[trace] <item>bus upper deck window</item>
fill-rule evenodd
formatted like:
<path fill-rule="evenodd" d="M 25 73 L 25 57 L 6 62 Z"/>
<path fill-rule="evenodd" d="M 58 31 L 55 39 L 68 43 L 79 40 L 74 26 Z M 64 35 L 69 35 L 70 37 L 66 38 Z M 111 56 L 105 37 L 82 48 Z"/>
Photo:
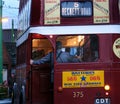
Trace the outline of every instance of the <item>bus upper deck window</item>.
<path fill-rule="evenodd" d="M 56 47 L 57 51 L 56 49 L 57 54 L 56 57 L 57 55 L 56 59 L 58 63 L 71 63 L 86 62 L 91 62 L 96 61 L 96 60 L 98 57 L 98 39 L 97 35 L 74 35 L 70 36 L 59 36 L 56 41 L 57 43 L 58 41 L 61 42 L 61 48 L 59 49 L 58 50 L 56 45 Z"/>

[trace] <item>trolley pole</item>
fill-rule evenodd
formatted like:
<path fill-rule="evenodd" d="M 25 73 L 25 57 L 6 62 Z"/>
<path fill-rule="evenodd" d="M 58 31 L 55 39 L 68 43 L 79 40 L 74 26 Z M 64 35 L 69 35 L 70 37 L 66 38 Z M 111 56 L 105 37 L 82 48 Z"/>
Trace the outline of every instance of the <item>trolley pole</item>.
<path fill-rule="evenodd" d="M 2 41 L 3 43 L 2 39 L 3 41 L 2 34 L 2 0 L 0 0 L 0 85 L 3 81 L 3 54 L 2 56 L 3 52 L 2 48 L 3 50 L 2 46 Z"/>

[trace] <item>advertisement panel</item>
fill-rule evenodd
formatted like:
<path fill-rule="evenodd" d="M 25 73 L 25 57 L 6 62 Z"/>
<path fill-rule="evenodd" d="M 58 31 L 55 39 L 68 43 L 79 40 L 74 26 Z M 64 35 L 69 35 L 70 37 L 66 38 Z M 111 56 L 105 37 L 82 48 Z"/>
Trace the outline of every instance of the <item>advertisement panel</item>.
<path fill-rule="evenodd" d="M 104 87 L 104 71 L 102 70 L 95 70 L 91 71 L 63 71 L 62 74 L 62 87 L 65 88 L 73 88 L 88 87 Z"/>
<path fill-rule="evenodd" d="M 93 3 L 93 7 L 94 11 L 93 9 L 94 13 L 94 17 L 93 15 L 94 21 L 94 23 L 109 23 L 110 22 L 109 19 L 109 0 L 94 0 Z"/>
<path fill-rule="evenodd" d="M 60 24 L 60 0 L 45 0 L 44 5 L 45 9 L 44 10 L 44 24 Z"/>

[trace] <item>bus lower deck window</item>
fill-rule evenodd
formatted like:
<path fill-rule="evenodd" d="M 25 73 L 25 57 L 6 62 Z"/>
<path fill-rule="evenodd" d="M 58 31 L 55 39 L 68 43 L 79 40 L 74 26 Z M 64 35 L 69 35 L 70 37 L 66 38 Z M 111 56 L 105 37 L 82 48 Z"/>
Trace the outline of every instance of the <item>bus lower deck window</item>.
<path fill-rule="evenodd" d="M 99 56 L 98 51 L 99 47 L 98 42 L 98 37 L 99 36 L 95 35 L 91 34 L 93 35 L 70 35 L 64 36 L 64 35 L 57 37 L 56 44 L 58 41 L 61 42 L 61 47 L 58 49 L 57 47 L 59 46 L 56 46 L 56 59 L 58 63 L 71 63 L 86 62 L 92 62 L 97 61 L 97 60 Z"/>

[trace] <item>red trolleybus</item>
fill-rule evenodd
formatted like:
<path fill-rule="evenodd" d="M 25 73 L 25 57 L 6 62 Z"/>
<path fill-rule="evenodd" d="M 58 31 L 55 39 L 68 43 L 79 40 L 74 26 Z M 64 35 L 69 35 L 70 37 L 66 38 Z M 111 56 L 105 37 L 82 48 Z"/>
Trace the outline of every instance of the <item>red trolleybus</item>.
<path fill-rule="evenodd" d="M 17 41 L 17 56 L 16 77 L 16 81 L 14 85 L 14 103 L 17 104 L 120 104 L 120 92 L 119 94 L 120 84 L 119 78 L 120 74 L 120 8 L 120 0 L 20 0 L 19 17 L 19 31 Z M 40 64 L 34 65 L 29 64 L 31 59 L 35 60 L 43 58 L 51 52 L 52 53 L 49 57 L 49 61 Z M 58 41 L 62 43 L 61 50 L 61 54 L 57 55 L 57 48 L 56 44 Z M 66 57 L 65 53 L 73 58 L 71 59 Z"/>

